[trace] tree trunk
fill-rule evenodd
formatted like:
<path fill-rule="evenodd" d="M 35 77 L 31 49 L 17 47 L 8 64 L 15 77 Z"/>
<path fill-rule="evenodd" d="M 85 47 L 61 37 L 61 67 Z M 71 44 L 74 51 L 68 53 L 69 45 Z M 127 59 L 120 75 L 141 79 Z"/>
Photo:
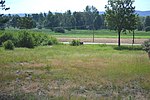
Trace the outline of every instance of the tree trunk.
<path fill-rule="evenodd" d="M 95 39 L 94 34 L 95 36 L 94 32 L 94 28 L 95 30 L 94 26 L 94 22 L 93 24 L 93 44 L 95 42 L 94 37 Z"/>
<path fill-rule="evenodd" d="M 148 52 L 148 56 L 150 60 L 150 52 Z"/>
<path fill-rule="evenodd" d="M 120 47 L 120 36 L 121 32 L 122 31 L 118 30 L 118 47 Z"/>
<path fill-rule="evenodd" d="M 133 37 L 132 44 L 134 44 L 135 43 L 134 38 L 135 38 L 135 34 L 133 30 Z"/>

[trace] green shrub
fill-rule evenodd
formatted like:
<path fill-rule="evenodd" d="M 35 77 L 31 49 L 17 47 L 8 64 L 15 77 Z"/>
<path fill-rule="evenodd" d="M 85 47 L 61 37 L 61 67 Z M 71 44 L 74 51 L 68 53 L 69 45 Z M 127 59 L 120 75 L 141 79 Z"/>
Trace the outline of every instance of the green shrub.
<path fill-rule="evenodd" d="M 42 43 L 48 40 L 48 36 L 44 34 L 41 34 L 33 33 L 32 36 L 34 40 L 34 45 L 37 46 L 44 44 Z"/>
<path fill-rule="evenodd" d="M 6 51 L 7 50 L 14 50 L 14 45 L 12 41 L 13 40 L 8 40 L 4 42 L 3 45 Z"/>
<path fill-rule="evenodd" d="M 2 43 L 8 40 L 12 40 L 13 43 L 15 39 L 14 40 L 13 34 L 9 33 L 3 33 L 0 37 L 0 45 L 2 45 Z"/>
<path fill-rule="evenodd" d="M 34 40 L 33 36 L 29 33 L 25 31 L 19 35 L 18 46 L 21 47 L 34 48 L 35 45 L 33 44 L 35 43 Z"/>
<path fill-rule="evenodd" d="M 54 37 L 50 37 L 50 38 L 45 39 L 42 44 L 43 45 L 53 45 L 58 44 L 58 40 Z"/>
<path fill-rule="evenodd" d="M 150 26 L 147 26 L 145 29 L 146 32 L 150 31 Z"/>
<path fill-rule="evenodd" d="M 57 39 L 58 38 L 52 37 L 50 37 L 50 39 L 53 43 L 53 45 L 58 44 L 59 43 Z"/>
<path fill-rule="evenodd" d="M 71 45 L 74 46 L 79 46 L 80 44 L 80 40 L 72 40 Z"/>
<path fill-rule="evenodd" d="M 143 42 L 145 43 L 142 44 L 143 50 L 144 50 L 148 53 L 150 53 L 150 38 L 149 40 Z"/>
<path fill-rule="evenodd" d="M 54 31 L 57 33 L 65 33 L 65 30 L 61 27 L 57 27 L 53 29 L 55 30 Z"/>

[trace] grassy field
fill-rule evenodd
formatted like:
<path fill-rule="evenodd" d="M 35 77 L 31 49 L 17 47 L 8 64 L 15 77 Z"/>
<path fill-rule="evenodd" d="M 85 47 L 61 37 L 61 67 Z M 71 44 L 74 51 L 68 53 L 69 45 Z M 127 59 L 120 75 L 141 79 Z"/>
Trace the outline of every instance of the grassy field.
<path fill-rule="evenodd" d="M 53 46 L 42 46 L 31 49 L 21 48 L 17 48 L 13 51 L 6 51 L 0 46 L 0 91 L 1 97 L 6 98 L 11 98 L 12 95 L 16 100 L 22 98 L 30 100 L 45 100 L 49 99 L 56 100 L 96 100 L 103 99 L 112 100 L 116 99 L 120 100 L 123 99 L 130 100 L 134 99 L 139 100 L 144 99 L 142 100 L 150 99 L 150 61 L 146 53 L 142 51 L 140 45 L 133 48 L 129 46 L 124 46 L 120 51 L 116 46 L 96 45 L 84 45 L 76 47 L 68 45 L 57 45 Z"/>
<path fill-rule="evenodd" d="M 66 33 L 57 33 L 50 31 L 52 30 L 46 29 L 38 29 L 40 30 L 36 29 L 33 29 L 28 31 L 35 32 L 46 33 L 56 37 L 63 38 L 65 37 L 66 39 L 66 37 L 71 38 L 92 38 L 93 36 L 93 31 L 91 30 L 76 30 L 66 31 Z M 104 30 L 95 30 L 94 33 L 95 34 L 95 38 L 118 38 L 117 32 L 116 31 Z M 146 39 L 148 38 L 149 40 L 150 36 L 150 32 L 140 31 L 135 31 L 135 38 L 139 38 L 138 39 L 142 38 Z M 127 34 L 122 33 L 121 36 L 121 38 L 132 38 L 132 33 L 127 32 Z M 10 32 L 16 32 L 20 30 L 12 29 L 8 29 L 5 31 Z"/>

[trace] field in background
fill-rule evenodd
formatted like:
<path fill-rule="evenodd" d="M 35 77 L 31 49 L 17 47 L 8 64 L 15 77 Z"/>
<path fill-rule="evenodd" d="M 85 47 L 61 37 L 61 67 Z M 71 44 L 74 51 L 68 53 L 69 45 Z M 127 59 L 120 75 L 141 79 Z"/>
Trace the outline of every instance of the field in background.
<path fill-rule="evenodd" d="M 9 93 L 18 98 L 22 98 L 35 99 L 41 99 L 41 100 L 49 98 L 56 100 L 83 100 L 88 99 L 88 100 L 111 99 L 140 99 L 150 99 L 150 61 L 146 53 L 142 50 L 140 46 L 134 46 L 134 48 L 131 46 L 124 46 L 120 51 L 116 46 L 96 45 L 86 45 L 75 47 L 68 45 L 57 45 L 55 46 L 49 46 L 37 47 L 33 49 L 17 48 L 13 51 L 5 51 L 1 46 L 0 49 L 0 95 L 6 94 L 8 95 L 4 95 L 9 98 Z"/>
<path fill-rule="evenodd" d="M 57 33 L 53 32 L 49 29 L 33 29 L 28 31 L 35 32 L 46 33 L 56 37 L 59 38 L 92 38 L 93 36 L 93 30 L 76 30 L 66 31 L 66 33 Z M 104 30 L 94 30 L 95 38 L 118 38 L 117 32 L 116 31 Z M 139 39 L 143 38 L 144 39 L 149 39 L 150 37 L 150 32 L 140 31 L 135 31 L 135 38 Z M 132 38 L 132 33 L 127 32 L 127 34 L 123 33 L 121 34 L 121 38 Z M 5 31 L 10 32 L 16 32 L 21 30 L 13 29 L 8 29 Z"/>

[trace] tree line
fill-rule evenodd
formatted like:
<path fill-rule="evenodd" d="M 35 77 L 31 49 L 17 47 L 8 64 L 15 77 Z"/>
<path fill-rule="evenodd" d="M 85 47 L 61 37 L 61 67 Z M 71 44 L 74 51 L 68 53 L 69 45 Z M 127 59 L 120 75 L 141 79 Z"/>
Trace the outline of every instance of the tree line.
<path fill-rule="evenodd" d="M 59 27 L 69 30 L 74 29 L 88 29 L 92 30 L 92 29 L 96 30 L 101 29 L 109 29 L 111 28 L 107 26 L 105 22 L 105 15 L 103 14 L 100 15 L 99 12 L 96 7 L 92 6 L 86 6 L 85 10 L 82 12 L 71 12 L 71 10 L 69 10 L 64 13 L 57 13 L 59 12 L 53 13 L 50 11 L 47 13 L 24 14 L 26 15 L 22 17 L 16 14 L 17 15 L 13 15 L 9 14 L 4 16 L 0 16 L 1 17 L 0 24 L 0 28 L 3 29 L 6 27 L 12 27 L 22 29 L 26 29 L 39 28 L 37 29 L 45 28 L 49 29 L 54 30 L 54 28 Z M 146 29 L 146 28 L 150 26 L 150 16 L 144 17 L 139 16 L 137 24 L 136 29 L 141 31 Z M 2 24 L 5 23 L 7 24 Z M 1 21 L 2 20 L 4 21 Z"/>
<path fill-rule="evenodd" d="M 68 30 L 73 29 L 96 29 L 96 30 L 100 29 L 105 28 L 104 21 L 104 15 L 100 15 L 98 10 L 93 6 L 86 6 L 85 10 L 82 12 L 72 12 L 69 10 L 64 13 L 57 13 L 59 12 L 53 13 L 50 11 L 47 13 L 43 13 L 37 14 L 39 13 L 33 14 L 25 14 L 25 16 L 21 17 L 20 16 L 16 14 L 17 15 L 12 15 L 10 14 L 6 16 L 4 16 L 2 17 L 9 20 L 6 25 L 6 27 L 12 27 L 16 28 L 23 29 L 40 28 L 39 29 L 43 28 L 52 29 L 52 30 L 57 27 L 61 27 Z"/>

